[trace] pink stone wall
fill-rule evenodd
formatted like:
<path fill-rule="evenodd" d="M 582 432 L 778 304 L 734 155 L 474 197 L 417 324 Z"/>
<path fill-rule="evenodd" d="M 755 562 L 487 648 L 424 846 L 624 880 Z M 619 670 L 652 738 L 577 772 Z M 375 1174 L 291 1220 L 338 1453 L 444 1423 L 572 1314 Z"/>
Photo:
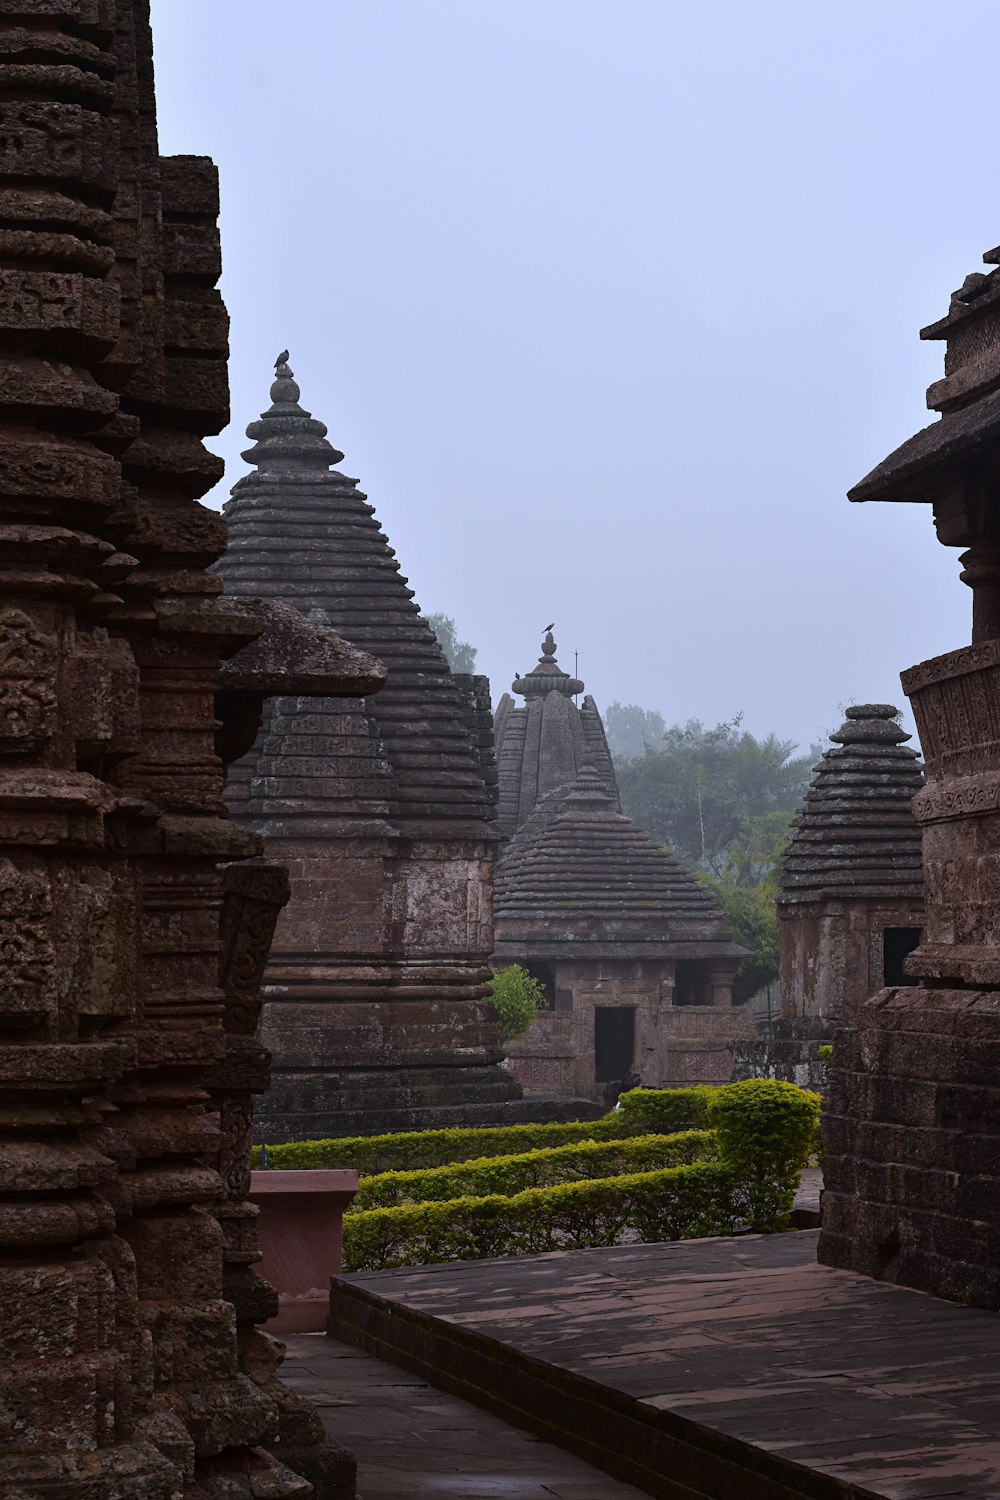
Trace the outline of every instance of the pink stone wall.
<path fill-rule="evenodd" d="M 358 1172 L 345 1170 L 289 1170 L 252 1172 L 249 1199 L 259 1208 L 259 1234 L 262 1259 L 258 1270 L 278 1292 L 279 1311 L 264 1325 L 269 1333 L 325 1331 L 329 1301 L 329 1278 L 341 1271 L 343 1214 L 358 1191 Z"/>

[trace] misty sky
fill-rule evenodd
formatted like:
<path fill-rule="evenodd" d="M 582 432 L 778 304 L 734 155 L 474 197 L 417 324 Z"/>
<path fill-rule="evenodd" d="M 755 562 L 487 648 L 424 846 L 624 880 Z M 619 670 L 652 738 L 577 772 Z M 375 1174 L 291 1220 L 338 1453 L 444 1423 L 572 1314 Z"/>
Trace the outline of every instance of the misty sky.
<path fill-rule="evenodd" d="M 233 427 L 212 445 L 229 463 L 226 490 L 242 472 L 243 429 L 266 404 L 274 354 L 289 345 L 306 406 L 324 420 L 385 525 L 422 608 L 452 614 L 499 693 L 537 658 L 542 626 L 554 618 L 564 668 L 579 648 L 581 675 L 602 707 L 614 699 L 660 709 L 668 720 L 732 718 L 809 743 L 840 722 L 839 704 L 872 699 L 902 703 L 898 671 L 969 640 L 970 602 L 954 554 L 936 543 L 927 507 L 849 505 L 844 492 L 928 418 L 923 389 L 941 373 L 943 346 L 916 338 L 1000 235 L 1000 205 L 992 156 L 1000 12 L 994 3 L 764 0 L 349 0 L 153 0 L 162 151 L 213 154 L 222 169 L 224 290 L 232 316 Z"/>

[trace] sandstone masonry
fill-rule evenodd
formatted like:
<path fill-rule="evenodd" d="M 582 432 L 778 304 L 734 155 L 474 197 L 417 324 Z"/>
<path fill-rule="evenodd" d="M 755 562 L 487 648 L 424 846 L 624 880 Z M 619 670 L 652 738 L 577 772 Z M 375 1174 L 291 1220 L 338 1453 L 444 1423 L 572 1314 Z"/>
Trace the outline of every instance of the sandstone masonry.
<path fill-rule="evenodd" d="M 937 535 L 945 545 L 962 547 L 963 578 L 973 594 L 972 644 L 911 668 L 901 679 L 913 708 L 926 760 L 926 784 L 913 803 L 922 832 L 926 909 L 921 943 L 904 963 L 916 986 L 881 988 L 836 1035 L 824 1130 L 826 1143 L 821 1260 L 965 1302 L 1000 1308 L 1000 1264 L 995 1237 L 1000 1188 L 996 1123 L 1000 1113 L 1000 927 L 1000 496 L 996 479 L 1000 436 L 1000 271 L 972 274 L 952 298 L 948 315 L 922 335 L 946 341 L 945 376 L 929 388 L 928 403 L 941 418 L 906 442 L 850 493 L 854 500 L 919 501 L 932 504 Z M 1000 265 L 1000 250 L 993 250 L 986 263 Z"/>

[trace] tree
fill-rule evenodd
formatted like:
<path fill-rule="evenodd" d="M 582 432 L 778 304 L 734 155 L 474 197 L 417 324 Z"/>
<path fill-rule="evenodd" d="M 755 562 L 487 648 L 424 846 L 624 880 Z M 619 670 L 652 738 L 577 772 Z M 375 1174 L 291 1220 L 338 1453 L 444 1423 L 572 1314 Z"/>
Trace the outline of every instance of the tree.
<path fill-rule="evenodd" d="M 616 765 L 624 810 L 651 834 L 695 868 L 725 910 L 734 938 L 750 952 L 735 975 L 734 1000 L 742 1003 L 778 977 L 777 870 L 791 820 L 801 805 L 821 747 L 797 757 L 794 744 L 771 733 L 759 739 L 741 728 L 741 716 L 707 730 L 697 719 L 667 728 L 659 747 Z"/>
<path fill-rule="evenodd" d="M 510 1041 L 525 1034 L 537 1018 L 540 1011 L 549 1008 L 543 985 L 519 965 L 513 964 L 496 972 L 487 986 L 497 1022 L 501 1042 Z"/>
<path fill-rule="evenodd" d="M 617 761 L 634 759 L 659 748 L 667 731 L 667 727 L 662 715 L 657 711 L 644 709 L 634 704 L 623 705 L 615 700 L 608 708 L 604 717 L 605 728 L 611 756 Z"/>
<path fill-rule="evenodd" d="M 734 979 L 733 990 L 733 1003 L 741 1003 L 749 999 L 765 986 L 775 981 L 779 973 L 776 869 L 772 869 L 769 878 L 756 885 L 742 885 L 714 879 L 707 875 L 701 876 L 724 908 L 735 941 L 749 950 L 749 956 L 741 962 Z"/>
<path fill-rule="evenodd" d="M 708 729 L 697 719 L 667 729 L 659 748 L 616 764 L 623 809 L 653 837 L 672 848 L 683 860 L 720 878 L 735 861 L 760 875 L 769 860 L 759 858 L 761 847 L 785 829 L 779 816 L 764 824 L 756 820 L 780 814 L 786 822 L 802 803 L 816 755 L 794 756 L 795 744 L 772 733 L 759 739 L 741 728 L 741 715 L 732 721 Z"/>
<path fill-rule="evenodd" d="M 454 619 L 442 613 L 435 613 L 425 616 L 439 643 L 452 671 L 460 673 L 474 673 L 477 654 L 477 649 L 467 642 L 459 640 Z"/>

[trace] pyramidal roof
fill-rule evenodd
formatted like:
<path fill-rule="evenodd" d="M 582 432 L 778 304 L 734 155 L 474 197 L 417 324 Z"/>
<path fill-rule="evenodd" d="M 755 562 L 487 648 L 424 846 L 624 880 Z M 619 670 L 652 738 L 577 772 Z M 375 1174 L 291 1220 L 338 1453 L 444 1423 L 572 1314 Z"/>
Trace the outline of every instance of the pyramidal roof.
<path fill-rule="evenodd" d="M 396 825 L 460 820 L 489 823 L 494 812 L 470 721 L 469 689 L 454 677 L 430 627 L 421 616 L 392 549 L 358 483 L 332 467 L 344 457 L 327 439 L 327 427 L 299 405 L 300 391 L 284 355 L 277 363 L 270 408 L 246 429 L 254 445 L 242 455 L 255 470 L 238 481 L 225 508 L 230 547 L 216 568 L 230 593 L 284 600 L 380 660 L 387 667 L 386 685 L 366 702 L 392 770 L 393 790 L 390 812 Z"/>
<path fill-rule="evenodd" d="M 831 737 L 835 746 L 826 752 L 818 765 L 802 809 L 795 822 L 781 865 L 779 901 L 785 904 L 827 900 L 849 901 L 900 898 L 922 899 L 921 832 L 912 814 L 912 799 L 924 782 L 918 755 L 903 743 L 912 737 L 898 724 L 898 711 L 892 705 L 870 704 L 848 707 L 844 725 Z"/>
<path fill-rule="evenodd" d="M 721 906 L 697 878 L 616 807 L 595 764 L 587 762 L 571 784 L 545 797 L 508 845 L 497 868 L 495 910 L 498 942 L 518 938 L 616 944 L 673 945 L 711 942 L 714 954 L 740 956 L 744 951 L 732 942 Z"/>
<path fill-rule="evenodd" d="M 499 790 L 499 823 L 504 832 L 512 833 L 531 817 L 540 799 L 573 782 L 586 762 L 594 767 L 616 810 L 619 805 L 617 784 L 601 716 L 593 699 L 586 695 L 578 708 L 573 699 L 583 691 L 584 683 L 561 670 L 556 659 L 556 645 L 550 625 L 546 632 L 539 661 L 530 672 L 516 678 L 511 690 L 525 698 L 525 706 L 517 706 L 507 693 L 501 699 L 494 719 Z"/>

